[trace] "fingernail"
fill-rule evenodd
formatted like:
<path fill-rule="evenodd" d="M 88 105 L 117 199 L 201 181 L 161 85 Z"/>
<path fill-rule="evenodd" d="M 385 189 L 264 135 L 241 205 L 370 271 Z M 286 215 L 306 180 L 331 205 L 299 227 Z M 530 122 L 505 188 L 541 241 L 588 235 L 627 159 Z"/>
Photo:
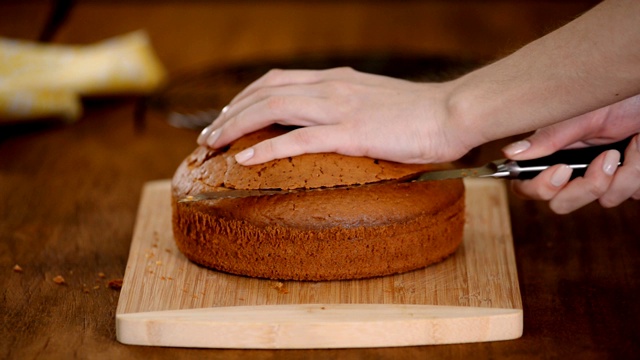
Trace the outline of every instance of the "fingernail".
<path fill-rule="evenodd" d="M 206 140 L 207 145 L 213 148 L 221 133 L 220 129 L 218 129 L 211 132 Z"/>
<path fill-rule="evenodd" d="M 203 146 L 206 140 L 209 136 L 213 130 L 213 128 L 209 126 L 203 129 L 197 139 L 197 143 Z"/>
<path fill-rule="evenodd" d="M 252 148 L 248 148 L 244 150 L 235 155 L 235 158 L 237 162 L 242 164 L 243 163 L 252 158 L 254 154 L 254 149 Z"/>
<path fill-rule="evenodd" d="M 563 165 L 556 170 L 555 171 L 552 175 L 550 181 L 553 186 L 558 187 L 562 186 L 563 185 L 568 182 L 572 173 L 572 169 L 567 165 Z"/>
<path fill-rule="evenodd" d="M 513 156 L 521 153 L 527 150 L 531 145 L 530 141 L 525 140 L 522 140 L 518 141 L 508 145 L 502 149 L 504 153 L 508 156 Z"/>
<path fill-rule="evenodd" d="M 620 157 L 620 153 L 616 150 L 609 150 L 606 154 L 603 162 L 603 166 L 602 168 L 606 175 L 613 175 L 617 168 L 619 163 Z"/>

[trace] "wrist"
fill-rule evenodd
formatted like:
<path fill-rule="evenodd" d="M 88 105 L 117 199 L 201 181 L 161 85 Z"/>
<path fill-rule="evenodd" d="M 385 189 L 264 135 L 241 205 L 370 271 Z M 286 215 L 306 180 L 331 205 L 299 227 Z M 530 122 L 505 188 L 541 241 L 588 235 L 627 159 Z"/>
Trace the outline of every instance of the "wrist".
<path fill-rule="evenodd" d="M 481 104 L 476 101 L 477 97 L 473 96 L 473 90 L 467 81 L 467 77 L 465 76 L 444 84 L 447 90 L 445 91 L 446 97 L 445 102 L 447 118 L 446 122 L 449 128 L 450 133 L 457 137 L 453 141 L 457 141 L 468 150 L 470 150 L 494 139 L 491 135 L 486 133 L 487 127 L 481 125 L 488 123 L 483 117 Z"/>

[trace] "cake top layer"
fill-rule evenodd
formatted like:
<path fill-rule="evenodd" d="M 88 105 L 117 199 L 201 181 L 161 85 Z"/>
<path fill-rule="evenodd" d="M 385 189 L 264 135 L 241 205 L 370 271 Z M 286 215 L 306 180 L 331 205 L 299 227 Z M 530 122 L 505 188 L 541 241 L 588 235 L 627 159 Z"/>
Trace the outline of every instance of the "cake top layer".
<path fill-rule="evenodd" d="M 332 153 L 310 154 L 276 160 L 263 164 L 251 166 L 243 166 L 237 163 L 234 158 L 235 154 L 257 143 L 284 133 L 288 130 L 282 127 L 273 126 L 258 131 L 239 139 L 226 148 L 215 150 L 200 146 L 182 162 L 173 179 L 174 189 L 183 195 L 206 191 L 215 191 L 221 188 L 234 189 L 306 189 L 362 184 L 380 181 L 404 178 L 425 171 L 443 168 L 443 165 L 425 164 L 404 164 L 362 157 L 352 157 Z"/>

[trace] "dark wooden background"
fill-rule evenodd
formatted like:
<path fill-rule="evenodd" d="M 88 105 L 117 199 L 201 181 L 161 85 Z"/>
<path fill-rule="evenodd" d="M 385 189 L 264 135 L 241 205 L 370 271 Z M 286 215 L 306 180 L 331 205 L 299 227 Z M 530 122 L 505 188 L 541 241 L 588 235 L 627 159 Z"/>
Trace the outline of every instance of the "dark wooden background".
<path fill-rule="evenodd" d="M 142 126 L 133 119 L 138 99 L 131 97 L 85 100 L 83 118 L 73 125 L 45 122 L 0 126 L 0 358 L 20 359 L 31 358 L 105 358 L 308 359 L 501 358 L 633 358 L 640 349 L 637 332 L 640 258 L 640 203 L 631 201 L 608 211 L 594 204 L 566 216 L 553 215 L 544 204 L 510 197 L 510 210 L 524 309 L 525 332 L 521 339 L 505 342 L 381 349 L 245 351 L 160 348 L 121 345 L 116 341 L 114 318 L 119 292 L 108 287 L 109 280 L 123 278 L 141 187 L 146 181 L 169 178 L 181 160 L 195 147 L 196 131 L 171 127 L 160 113 L 149 112 Z M 184 72 L 215 66 L 230 66 L 244 61 L 283 60 L 310 54 L 355 54 L 371 52 L 403 53 L 417 56 L 444 56 L 491 61 L 544 34 L 593 6 L 594 1 L 406 1 L 402 2 L 380 1 L 157 1 L 32 1 L 24 2 L 0 2 L 0 36 L 65 43 L 88 43 L 142 28 L 146 29 L 158 54 L 174 79 Z M 499 150 L 510 138 L 478 148 L 471 161 L 479 162 L 499 156 Z M 59 11 L 59 22 L 50 22 L 55 5 L 68 5 L 69 12 Z M 67 282 L 60 286 L 52 280 L 60 274 Z M 17 263 L 23 272 L 12 270 Z"/>

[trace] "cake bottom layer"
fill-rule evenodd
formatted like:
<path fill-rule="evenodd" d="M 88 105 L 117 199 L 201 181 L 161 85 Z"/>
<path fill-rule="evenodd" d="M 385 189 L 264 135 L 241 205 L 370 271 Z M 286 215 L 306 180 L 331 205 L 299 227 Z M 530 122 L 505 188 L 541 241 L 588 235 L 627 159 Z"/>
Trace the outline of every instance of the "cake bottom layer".
<path fill-rule="evenodd" d="M 174 236 L 178 247 L 187 258 L 196 263 L 216 270 L 246 276 L 282 280 L 303 280 L 312 281 L 357 279 L 389 275 L 419 269 L 441 261 L 456 251 L 462 241 L 465 217 L 464 200 L 464 195 L 436 213 L 426 213 L 406 221 L 368 227 L 332 227 L 320 229 L 302 229 L 276 225 L 258 226 L 241 219 L 216 216 L 202 212 L 174 209 L 173 222 Z"/>

